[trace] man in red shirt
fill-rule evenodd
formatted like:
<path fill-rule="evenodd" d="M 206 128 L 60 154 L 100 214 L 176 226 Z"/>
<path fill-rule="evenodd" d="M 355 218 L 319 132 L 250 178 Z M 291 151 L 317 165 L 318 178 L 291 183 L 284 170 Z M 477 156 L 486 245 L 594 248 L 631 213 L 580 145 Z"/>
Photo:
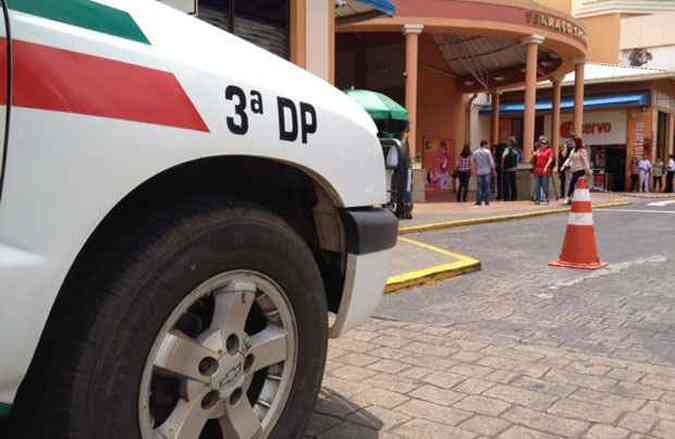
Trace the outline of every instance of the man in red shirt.
<path fill-rule="evenodd" d="M 547 139 L 543 135 L 540 139 L 540 148 L 536 151 L 534 159 L 535 189 L 535 204 L 549 203 L 549 172 L 553 163 L 553 151 Z"/>

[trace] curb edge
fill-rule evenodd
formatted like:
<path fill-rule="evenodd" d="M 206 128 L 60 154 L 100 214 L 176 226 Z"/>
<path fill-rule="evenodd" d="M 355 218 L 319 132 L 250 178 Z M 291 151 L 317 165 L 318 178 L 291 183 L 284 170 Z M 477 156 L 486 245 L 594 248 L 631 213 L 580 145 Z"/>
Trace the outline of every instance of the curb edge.
<path fill-rule="evenodd" d="M 475 218 L 427 224 L 405 227 L 399 229 L 399 235 L 404 235 L 454 228 L 485 224 L 504 222 L 562 213 L 570 212 L 571 208 L 566 207 L 528 212 L 504 215 L 480 218 Z M 599 209 L 617 207 L 624 207 L 633 204 L 627 201 L 618 201 L 594 205 L 593 209 Z"/>
<path fill-rule="evenodd" d="M 482 269 L 482 263 L 477 259 L 467 256 L 459 254 L 408 238 L 400 237 L 399 240 L 426 250 L 457 259 L 457 261 L 445 264 L 438 265 L 389 277 L 385 287 L 385 294 L 392 294 L 411 287 L 424 285 L 440 281 L 459 276 L 463 274 L 474 272 Z"/>

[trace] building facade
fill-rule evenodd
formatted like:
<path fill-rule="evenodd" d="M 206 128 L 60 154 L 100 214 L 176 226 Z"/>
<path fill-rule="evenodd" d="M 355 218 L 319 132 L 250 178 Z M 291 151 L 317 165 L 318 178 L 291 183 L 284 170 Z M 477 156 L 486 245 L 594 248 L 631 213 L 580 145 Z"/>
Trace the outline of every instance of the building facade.
<path fill-rule="evenodd" d="M 591 164 L 594 172 L 595 186 L 602 189 L 614 191 L 630 190 L 632 160 L 647 157 L 654 163 L 659 160 L 666 162 L 669 156 L 673 153 L 675 117 L 675 73 L 663 70 L 593 64 L 587 64 L 585 68 L 586 87 L 584 101 L 584 119 L 581 132 L 583 140 L 590 148 Z M 549 138 L 570 139 L 574 131 L 572 110 L 574 105 L 573 88 L 574 74 L 570 74 L 561 81 L 561 107 L 560 128 L 558 133 L 553 133 L 553 85 L 550 81 L 540 84 L 538 96 L 535 129 L 535 135 L 545 135 Z M 524 110 L 524 91 L 507 91 L 501 96 L 500 111 L 502 122 L 500 135 L 503 140 L 508 136 L 521 136 Z M 488 103 L 479 109 L 478 136 L 487 136 L 494 106 Z"/>
<path fill-rule="evenodd" d="M 675 1 L 671 0 L 537 0 L 541 4 L 574 16 L 585 28 L 589 36 L 589 62 L 619 64 L 628 66 L 657 68 L 675 70 L 675 27 L 671 26 L 675 18 Z"/>
<path fill-rule="evenodd" d="M 429 199 L 436 192 L 447 192 L 450 181 L 449 175 L 464 144 L 470 140 L 471 110 L 481 92 L 488 91 L 498 101 L 500 89 L 524 84 L 527 91 L 526 115 L 523 119 L 522 142 L 526 158 L 531 155 L 534 143 L 536 83 L 550 77 L 558 77 L 575 70 L 581 71 L 587 55 L 588 40 L 583 26 L 569 15 L 527 0 L 398 0 L 396 16 L 350 24 L 338 23 L 336 42 L 336 85 L 341 88 L 359 88 L 380 91 L 405 104 L 411 115 L 409 142 L 416 165 L 415 200 Z M 491 138 L 495 143 L 501 134 L 498 112 L 491 120 Z M 583 73 L 576 80 L 575 92 L 578 103 L 583 100 Z M 574 124 L 581 126 L 583 105 L 578 105 L 574 114 Z"/>

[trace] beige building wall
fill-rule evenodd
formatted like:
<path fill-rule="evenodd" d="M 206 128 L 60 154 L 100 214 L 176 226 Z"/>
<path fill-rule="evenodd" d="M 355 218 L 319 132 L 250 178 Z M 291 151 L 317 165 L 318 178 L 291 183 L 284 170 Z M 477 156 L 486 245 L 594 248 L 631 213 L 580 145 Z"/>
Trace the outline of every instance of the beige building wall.
<path fill-rule="evenodd" d="M 671 45 L 675 44 L 675 13 L 669 12 L 649 15 L 626 16 L 622 17 L 620 45 L 621 49 L 642 48 L 647 48 Z"/>
<path fill-rule="evenodd" d="M 566 14 L 571 15 L 572 11 L 573 4 L 572 0 L 534 0 L 538 3 L 550 8 L 558 10 Z"/>
<path fill-rule="evenodd" d="M 334 26 L 330 22 L 334 22 L 334 12 L 335 8 L 334 3 L 329 0 L 314 0 L 307 3 L 306 48 L 307 46 L 307 70 L 328 81 L 332 81 L 332 66 L 333 52 L 331 49 L 331 41 L 334 37 L 335 31 Z"/>
<path fill-rule="evenodd" d="M 588 36 L 590 57 L 589 61 L 595 63 L 602 63 L 615 64 L 620 61 L 620 42 L 622 31 L 621 22 L 621 14 L 609 14 L 579 19 L 585 28 Z"/>
<path fill-rule="evenodd" d="M 614 64 L 620 61 L 621 40 L 622 36 L 622 16 L 618 13 L 606 14 L 579 18 L 579 20 L 585 28 L 588 36 L 590 56 L 589 62 Z M 579 0 L 536 0 L 538 3 L 550 8 L 556 9 L 567 14 L 572 14 L 575 7 L 578 7 Z"/>
<path fill-rule="evenodd" d="M 335 69 L 335 0 L 291 0 L 291 61 L 304 68 L 329 82 L 334 83 Z"/>

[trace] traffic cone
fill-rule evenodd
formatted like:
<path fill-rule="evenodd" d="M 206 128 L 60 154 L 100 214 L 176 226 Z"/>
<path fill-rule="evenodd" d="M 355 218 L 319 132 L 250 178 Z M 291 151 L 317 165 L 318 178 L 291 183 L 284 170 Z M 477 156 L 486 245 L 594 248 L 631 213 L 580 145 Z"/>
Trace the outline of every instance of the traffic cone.
<path fill-rule="evenodd" d="M 593 270 L 606 267 L 608 265 L 601 261 L 598 254 L 596 234 L 595 234 L 590 193 L 586 179 L 582 177 L 578 182 L 574 195 L 562 251 L 559 260 L 548 264 L 557 267 Z"/>

